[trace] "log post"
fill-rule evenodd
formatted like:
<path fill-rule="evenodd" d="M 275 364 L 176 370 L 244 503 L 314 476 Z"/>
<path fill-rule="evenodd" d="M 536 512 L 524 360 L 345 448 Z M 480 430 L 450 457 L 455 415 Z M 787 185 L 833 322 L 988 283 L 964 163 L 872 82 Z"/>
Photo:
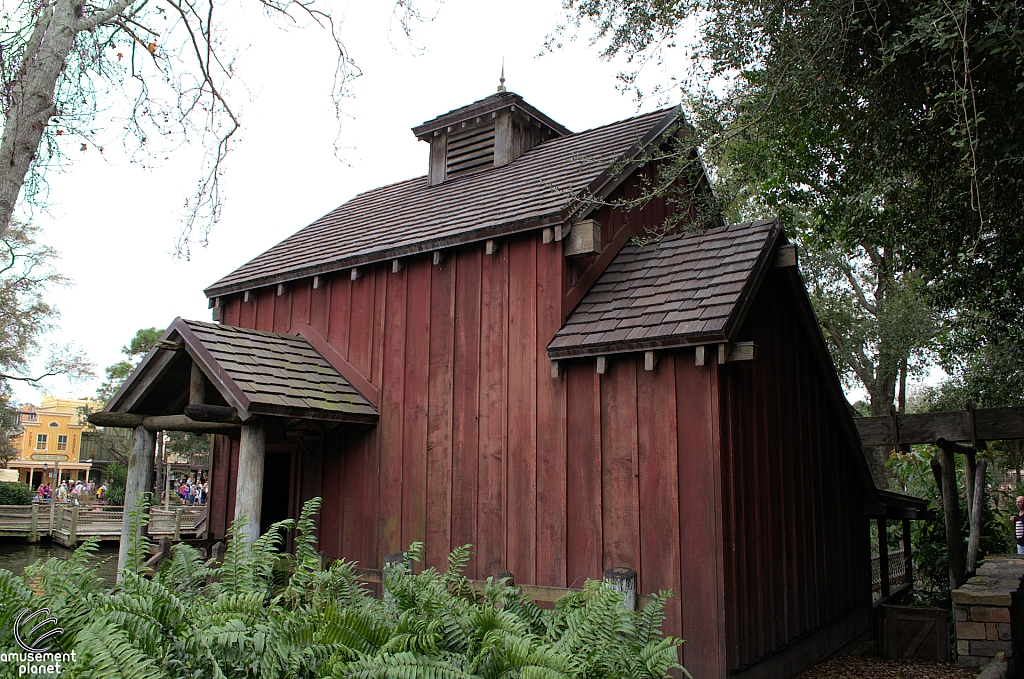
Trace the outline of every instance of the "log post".
<path fill-rule="evenodd" d="M 200 367 L 197 362 L 193 361 L 191 367 L 189 391 L 189 405 L 201 405 L 205 404 L 205 377 Z"/>
<path fill-rule="evenodd" d="M 234 518 L 247 517 L 247 524 L 240 537 L 250 543 L 259 538 L 264 476 L 265 446 L 266 432 L 263 423 L 258 420 L 242 426 L 239 454 Z"/>
<path fill-rule="evenodd" d="M 955 459 L 953 446 L 940 446 L 940 462 L 942 473 L 942 493 L 951 590 L 959 589 L 965 583 L 966 561 L 956 481 Z"/>
<path fill-rule="evenodd" d="M 176 541 L 180 540 L 181 526 L 182 522 L 183 510 L 182 508 L 176 508 L 174 516 L 174 520 L 173 539 Z"/>
<path fill-rule="evenodd" d="M 31 507 L 30 530 L 29 542 L 35 543 L 39 541 L 38 530 L 38 521 L 39 507 L 37 503 L 33 503 Z"/>
<path fill-rule="evenodd" d="M 973 576 L 977 569 L 977 564 L 982 528 L 982 510 L 984 505 L 985 485 L 987 466 L 987 460 L 983 458 L 977 461 L 975 474 L 973 503 L 970 509 L 970 516 L 968 549 L 966 570 L 969 575 Z"/>
<path fill-rule="evenodd" d="M 155 433 L 140 425 L 135 427 L 132 434 L 125 489 L 123 517 L 118 559 L 119 580 L 120 572 L 127 563 L 128 551 L 132 537 L 131 532 L 131 513 L 135 511 L 137 502 L 149 490 L 147 486 L 150 482 L 153 471 L 155 448 Z"/>
<path fill-rule="evenodd" d="M 54 521 L 55 503 L 52 499 L 49 503 L 49 519 L 47 532 L 48 536 L 52 538 L 54 527 Z"/>
<path fill-rule="evenodd" d="M 879 556 L 879 563 L 881 590 L 881 597 L 886 600 L 891 594 L 891 585 L 889 575 L 887 528 L 887 521 L 884 517 L 876 518 L 877 528 Z"/>
<path fill-rule="evenodd" d="M 617 566 L 605 570 L 603 574 L 603 582 L 614 592 L 620 593 L 624 596 L 622 602 L 624 607 L 632 611 L 636 611 L 637 601 L 637 574 L 635 570 L 631 568 L 622 566 Z"/>
<path fill-rule="evenodd" d="M 80 507 L 75 506 L 71 508 L 69 535 L 69 545 L 73 548 L 77 545 L 77 531 Z"/>

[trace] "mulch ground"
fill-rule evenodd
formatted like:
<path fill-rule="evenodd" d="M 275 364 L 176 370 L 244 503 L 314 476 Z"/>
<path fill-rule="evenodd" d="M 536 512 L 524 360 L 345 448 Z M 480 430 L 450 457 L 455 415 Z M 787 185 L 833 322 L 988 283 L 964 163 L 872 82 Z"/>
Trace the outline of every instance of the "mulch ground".
<path fill-rule="evenodd" d="M 978 670 L 961 668 L 954 664 L 920 660 L 888 660 L 872 657 L 861 657 L 841 656 L 817 665 L 800 675 L 797 679 L 976 679 Z"/>

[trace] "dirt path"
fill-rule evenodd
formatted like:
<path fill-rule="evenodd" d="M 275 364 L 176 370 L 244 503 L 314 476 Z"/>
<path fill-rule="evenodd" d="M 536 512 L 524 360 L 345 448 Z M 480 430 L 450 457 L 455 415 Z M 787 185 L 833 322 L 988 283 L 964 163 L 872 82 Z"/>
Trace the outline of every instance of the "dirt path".
<path fill-rule="evenodd" d="M 879 658 L 842 656 L 815 666 L 800 675 L 797 679 L 977 679 L 977 670 L 959 668 L 956 664 L 917 660 L 884 660 Z"/>

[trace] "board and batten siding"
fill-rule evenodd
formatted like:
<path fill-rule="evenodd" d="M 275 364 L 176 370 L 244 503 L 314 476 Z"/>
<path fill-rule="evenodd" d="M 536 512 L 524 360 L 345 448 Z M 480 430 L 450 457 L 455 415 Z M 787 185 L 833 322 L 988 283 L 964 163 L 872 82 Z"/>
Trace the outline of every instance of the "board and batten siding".
<path fill-rule="evenodd" d="M 799 314 L 785 271 L 768 273 L 738 337 L 757 344 L 757 360 L 727 365 L 720 384 L 721 402 L 725 604 L 729 671 L 738 671 L 788 646 L 810 632 L 832 626 L 839 637 L 845 629 L 855 629 L 871 601 L 869 527 L 863 512 L 865 498 L 855 461 L 860 453 L 844 437 L 827 384 Z"/>

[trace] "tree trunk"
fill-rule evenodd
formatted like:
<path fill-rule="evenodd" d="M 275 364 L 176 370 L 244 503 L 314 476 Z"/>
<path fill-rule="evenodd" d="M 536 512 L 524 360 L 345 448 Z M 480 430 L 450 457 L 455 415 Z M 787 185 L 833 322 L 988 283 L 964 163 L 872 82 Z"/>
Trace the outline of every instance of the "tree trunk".
<path fill-rule="evenodd" d="M 951 591 L 957 589 L 965 582 L 966 560 L 956 482 L 955 456 L 952 447 L 940 448 L 940 461 L 942 472 L 942 484 L 941 489 L 943 502 L 950 582 Z"/>
<path fill-rule="evenodd" d="M 20 193 L 39 148 L 50 118 L 57 114 L 54 104 L 54 93 L 68 56 L 74 48 L 77 31 L 75 25 L 81 14 L 82 0 L 56 0 L 52 5 L 45 3 L 38 17 L 33 32 L 26 45 L 22 62 L 15 76 L 0 149 L 0 239 L 5 235 Z"/>

